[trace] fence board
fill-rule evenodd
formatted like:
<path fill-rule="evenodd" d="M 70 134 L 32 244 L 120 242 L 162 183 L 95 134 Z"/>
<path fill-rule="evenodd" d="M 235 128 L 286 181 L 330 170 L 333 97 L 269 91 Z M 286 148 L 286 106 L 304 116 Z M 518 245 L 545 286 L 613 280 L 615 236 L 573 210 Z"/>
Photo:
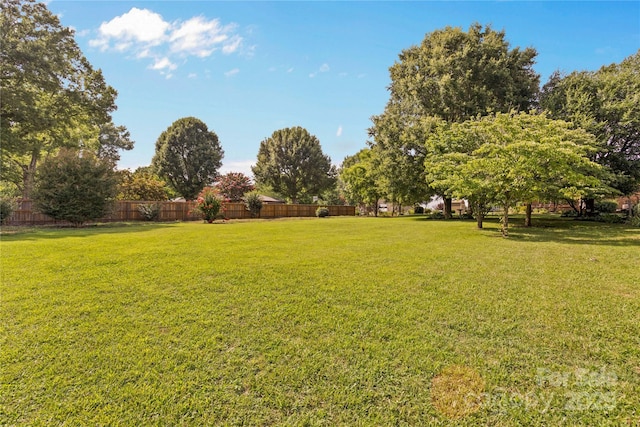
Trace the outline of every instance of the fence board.
<path fill-rule="evenodd" d="M 192 221 L 200 219 L 199 213 L 193 212 L 196 202 L 174 202 L 164 201 L 160 202 L 138 201 L 117 201 L 109 214 L 96 222 L 118 222 L 145 221 L 138 208 L 142 204 L 160 204 L 159 221 Z M 17 208 L 7 222 L 7 225 L 68 225 L 68 222 L 55 220 L 48 216 L 34 211 L 32 200 L 19 200 Z M 318 206 L 314 205 L 282 204 L 263 204 L 260 214 L 260 218 L 300 217 L 313 217 Z M 243 203 L 224 203 L 224 218 L 235 219 L 245 219 L 252 218 Z M 355 216 L 355 206 L 328 206 L 330 216 Z"/>

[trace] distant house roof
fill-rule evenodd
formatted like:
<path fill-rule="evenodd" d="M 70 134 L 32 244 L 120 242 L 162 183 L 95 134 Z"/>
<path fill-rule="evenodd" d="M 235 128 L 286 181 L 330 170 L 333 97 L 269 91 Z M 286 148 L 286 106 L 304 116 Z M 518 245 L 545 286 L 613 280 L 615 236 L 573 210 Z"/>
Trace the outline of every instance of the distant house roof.
<path fill-rule="evenodd" d="M 268 196 L 262 195 L 260 195 L 260 200 L 264 203 L 270 204 L 268 203 L 277 204 L 283 204 L 286 202 L 285 201 L 278 199 L 273 198 Z"/>

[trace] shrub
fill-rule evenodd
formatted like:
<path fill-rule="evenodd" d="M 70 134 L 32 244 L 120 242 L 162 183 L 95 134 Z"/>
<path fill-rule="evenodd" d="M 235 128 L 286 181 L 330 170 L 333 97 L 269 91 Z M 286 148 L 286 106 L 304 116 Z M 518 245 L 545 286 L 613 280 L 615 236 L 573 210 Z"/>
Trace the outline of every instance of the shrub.
<path fill-rule="evenodd" d="M 329 216 L 329 209 L 326 207 L 322 206 L 317 208 L 315 213 L 317 217 L 322 218 L 320 217 L 325 217 Z"/>
<path fill-rule="evenodd" d="M 640 204 L 639 202 L 632 210 L 632 214 L 630 218 L 629 219 L 629 224 L 632 226 L 636 227 L 640 227 Z"/>
<path fill-rule="evenodd" d="M 203 219 L 208 222 L 213 222 L 217 217 L 222 207 L 222 201 L 218 189 L 211 187 L 205 187 L 199 194 L 196 200 L 196 205 L 194 210 L 200 213 Z"/>
<path fill-rule="evenodd" d="M 141 204 L 136 207 L 145 220 L 150 221 L 154 221 L 159 218 L 161 206 L 157 203 L 151 204 Z"/>
<path fill-rule="evenodd" d="M 39 168 L 33 194 L 33 199 L 37 210 L 57 220 L 63 220 L 79 226 L 88 221 L 103 218 L 109 211 L 117 193 L 117 177 L 112 164 L 99 159 L 91 153 L 68 150 L 61 150 L 57 156 L 46 159 Z"/>
<path fill-rule="evenodd" d="M 414 214 L 423 214 L 424 212 L 424 207 L 419 205 L 416 205 L 414 208 Z"/>
<path fill-rule="evenodd" d="M 561 217 L 564 218 L 574 218 L 579 216 L 579 212 L 576 211 L 576 210 L 570 209 L 572 210 L 566 210 L 561 212 Z"/>
<path fill-rule="evenodd" d="M 155 175 L 144 169 L 139 169 L 132 173 L 128 170 L 120 171 L 121 181 L 119 185 L 118 199 L 123 200 L 148 201 L 157 201 L 168 200 L 170 191 L 165 182 Z"/>
<path fill-rule="evenodd" d="M 4 224 L 10 217 L 15 209 L 15 204 L 13 200 L 5 198 L 0 198 L 0 224 Z"/>
<path fill-rule="evenodd" d="M 603 200 L 595 203 L 595 209 L 597 212 L 604 213 L 613 213 L 617 211 L 618 205 L 616 201 L 608 200 Z"/>
<path fill-rule="evenodd" d="M 434 211 L 429 214 L 429 218 L 432 219 L 444 219 L 444 213 L 440 211 Z"/>
<path fill-rule="evenodd" d="M 618 223 L 623 223 L 626 221 L 625 220 L 622 216 L 610 213 L 606 213 L 604 214 L 600 214 L 595 217 L 595 221 L 600 222 L 613 224 Z"/>
<path fill-rule="evenodd" d="M 260 217 L 260 212 L 262 208 L 263 203 L 260 197 L 259 193 L 255 192 L 256 191 L 252 191 L 245 194 L 244 199 L 245 208 L 250 212 L 252 218 Z"/>

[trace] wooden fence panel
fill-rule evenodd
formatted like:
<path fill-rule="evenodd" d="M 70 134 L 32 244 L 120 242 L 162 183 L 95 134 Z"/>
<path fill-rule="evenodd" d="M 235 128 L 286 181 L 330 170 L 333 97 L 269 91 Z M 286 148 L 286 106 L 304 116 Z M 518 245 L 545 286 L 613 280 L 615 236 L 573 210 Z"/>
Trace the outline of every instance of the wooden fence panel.
<path fill-rule="evenodd" d="M 139 206 L 145 204 L 160 204 L 159 221 L 192 221 L 200 219 L 199 213 L 194 212 L 195 202 L 174 202 L 164 201 L 160 202 L 146 201 L 117 201 L 109 214 L 97 222 L 118 222 L 145 221 L 139 210 Z M 29 200 L 19 200 L 17 208 L 7 222 L 8 225 L 69 225 L 67 221 L 58 221 L 46 215 L 34 211 L 33 202 Z M 260 214 L 260 218 L 299 217 L 313 217 L 318 206 L 314 205 L 282 204 L 263 204 Z M 243 203 L 225 203 L 224 218 L 235 219 L 245 219 L 252 218 Z M 354 216 L 356 211 L 354 206 L 328 206 L 330 216 Z"/>

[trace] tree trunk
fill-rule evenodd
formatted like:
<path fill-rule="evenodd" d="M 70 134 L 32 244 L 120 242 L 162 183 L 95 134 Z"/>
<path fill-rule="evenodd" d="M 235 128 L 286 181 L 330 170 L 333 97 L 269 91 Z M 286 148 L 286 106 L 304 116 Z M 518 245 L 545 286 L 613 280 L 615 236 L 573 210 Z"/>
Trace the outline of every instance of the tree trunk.
<path fill-rule="evenodd" d="M 444 197 L 444 218 L 447 219 L 451 219 L 452 217 L 452 198 L 448 197 Z"/>
<path fill-rule="evenodd" d="M 532 225 L 532 205 L 531 203 L 527 203 L 526 206 L 526 211 L 524 227 L 531 227 Z"/>
<path fill-rule="evenodd" d="M 32 192 L 34 184 L 35 173 L 37 162 L 37 153 L 32 153 L 30 162 L 28 166 L 23 166 L 23 178 L 22 199 L 30 199 Z"/>
<path fill-rule="evenodd" d="M 478 229 L 482 229 L 483 227 L 484 214 L 480 211 L 476 212 L 477 226 Z"/>
<path fill-rule="evenodd" d="M 508 225 L 509 217 L 508 219 L 509 211 L 509 206 L 510 205 L 506 204 L 503 207 L 503 216 L 501 220 L 501 232 L 503 237 L 508 237 Z"/>
<path fill-rule="evenodd" d="M 586 199 L 584 200 L 585 204 L 585 212 L 587 216 L 593 216 L 595 213 L 595 199 L 591 198 L 590 199 Z"/>

